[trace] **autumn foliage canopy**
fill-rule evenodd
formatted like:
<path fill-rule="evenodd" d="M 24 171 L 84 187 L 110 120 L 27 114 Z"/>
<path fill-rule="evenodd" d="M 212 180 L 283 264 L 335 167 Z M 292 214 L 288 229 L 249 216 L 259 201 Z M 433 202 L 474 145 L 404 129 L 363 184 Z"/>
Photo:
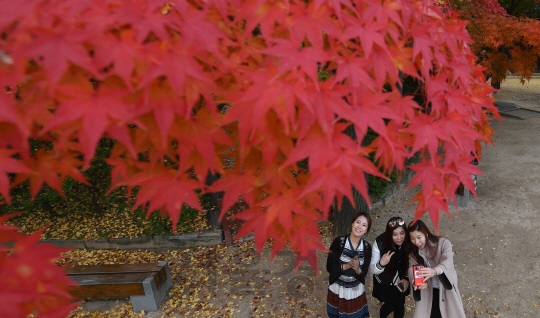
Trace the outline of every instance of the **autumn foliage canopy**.
<path fill-rule="evenodd" d="M 469 22 L 467 28 L 473 40 L 470 47 L 479 56 L 481 65 L 485 67 L 493 82 L 500 82 L 506 78 L 507 72 L 518 73 L 521 77 L 522 83 L 530 79 L 532 73 L 537 67 L 537 62 L 540 56 L 540 21 L 525 17 L 508 15 L 505 9 L 495 0 L 475 0 L 473 1 L 451 1 L 452 5 L 457 11 L 460 17 Z"/>
<path fill-rule="evenodd" d="M 211 192 L 224 191 L 223 211 L 242 198 L 252 207 L 239 215 L 245 222 L 238 235 L 254 232 L 258 249 L 272 237 L 274 254 L 287 244 L 315 266 L 314 250 L 325 250 L 320 240 L 316 221 L 325 219 L 335 197 L 351 196 L 353 186 L 369 201 L 364 173 L 382 177 L 380 169 L 404 171 L 405 161 L 420 152 L 421 162 L 411 167 L 417 172 L 410 186 L 422 185 L 414 199 L 417 218 L 428 212 L 437 226 L 440 209 L 448 213 L 448 204 L 460 182 L 474 192 L 471 173 L 480 173 L 471 163 L 471 153 L 481 154 L 481 143 L 491 141 L 490 113 L 498 115 L 493 105 L 492 89 L 485 81 L 482 67 L 476 65 L 465 23 L 450 8 L 427 0 L 316 0 L 310 1 L 266 0 L 32 0 L 22 1 L 0 0 L 0 85 L 8 90 L 0 96 L 0 192 L 6 204 L 10 202 L 10 187 L 28 181 L 34 197 L 45 183 L 60 192 L 62 183 L 68 177 L 86 183 L 80 171 L 89 166 L 100 138 L 116 139 L 110 158 L 113 187 L 140 187 L 135 205 L 169 214 L 175 224 L 183 204 L 201 209 L 196 191 Z M 399 92 L 403 77 L 418 81 L 422 104 Z M 359 143 L 371 128 L 379 136 L 366 147 Z M 221 175 L 211 186 L 204 185 L 208 171 Z M 342 132 L 352 124 L 359 139 L 355 140 Z M 46 145 L 34 152 L 28 142 L 33 139 Z M 328 71 L 331 76 L 323 82 L 317 77 L 320 70 Z M 365 157 L 373 152 L 380 168 Z"/>

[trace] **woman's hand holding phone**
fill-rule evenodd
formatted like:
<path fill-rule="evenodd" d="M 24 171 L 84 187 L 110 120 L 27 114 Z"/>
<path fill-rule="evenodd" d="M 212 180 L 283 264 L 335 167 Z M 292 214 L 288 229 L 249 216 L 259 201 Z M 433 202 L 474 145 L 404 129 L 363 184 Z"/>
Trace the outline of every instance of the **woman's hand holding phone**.
<path fill-rule="evenodd" d="M 427 267 L 423 267 L 425 268 L 420 269 L 419 273 L 424 277 L 424 280 L 434 277 L 436 272 L 433 268 Z"/>
<path fill-rule="evenodd" d="M 399 281 L 398 284 L 402 284 L 403 288 L 404 289 L 400 291 L 403 293 L 406 292 L 409 286 L 409 281 L 405 279 L 403 279 Z"/>
<path fill-rule="evenodd" d="M 423 270 L 424 266 L 417 264 L 418 265 L 413 265 L 413 268 L 414 290 L 421 289 L 419 290 L 424 289 L 428 286 L 427 285 L 424 280 L 424 277 L 422 273 L 422 268 Z"/>

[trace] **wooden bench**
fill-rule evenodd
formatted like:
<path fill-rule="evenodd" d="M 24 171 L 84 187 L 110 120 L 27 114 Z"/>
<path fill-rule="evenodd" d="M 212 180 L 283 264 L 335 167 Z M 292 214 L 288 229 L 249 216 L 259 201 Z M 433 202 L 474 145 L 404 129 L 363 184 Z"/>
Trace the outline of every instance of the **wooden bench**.
<path fill-rule="evenodd" d="M 224 235 L 226 246 L 231 246 L 232 244 L 231 225 L 235 225 L 237 230 L 245 222 L 239 219 L 235 218 L 234 219 L 234 215 L 250 207 L 246 202 L 237 202 L 231 207 L 233 216 L 229 216 L 225 215 L 221 221 L 222 223 Z M 222 199 L 217 200 L 220 212 L 222 208 Z"/>
<path fill-rule="evenodd" d="M 162 262 L 158 263 L 130 264 L 96 265 L 78 265 L 70 267 L 67 276 L 79 285 L 74 285 L 71 294 L 77 298 L 95 297 L 113 297 L 130 296 L 134 312 L 147 311 L 157 311 L 165 298 L 169 289 L 172 287 L 171 273 L 167 262 Z"/>

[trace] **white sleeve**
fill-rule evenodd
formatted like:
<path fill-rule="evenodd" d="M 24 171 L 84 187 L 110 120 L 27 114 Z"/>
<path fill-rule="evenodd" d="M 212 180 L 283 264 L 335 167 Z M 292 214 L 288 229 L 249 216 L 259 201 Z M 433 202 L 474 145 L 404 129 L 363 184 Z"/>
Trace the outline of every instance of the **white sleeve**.
<path fill-rule="evenodd" d="M 379 269 L 376 265 L 380 260 L 381 258 L 380 251 L 376 242 L 375 240 L 372 246 L 372 255 L 370 265 L 370 271 L 375 275 L 377 275 L 383 272 L 384 270 Z"/>

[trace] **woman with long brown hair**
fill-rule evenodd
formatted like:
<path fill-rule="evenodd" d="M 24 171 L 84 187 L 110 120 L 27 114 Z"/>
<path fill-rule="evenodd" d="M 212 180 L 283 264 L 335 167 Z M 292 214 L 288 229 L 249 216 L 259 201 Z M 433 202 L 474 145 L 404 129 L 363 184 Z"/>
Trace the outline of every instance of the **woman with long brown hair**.
<path fill-rule="evenodd" d="M 408 258 L 404 251 L 409 243 L 409 237 L 405 221 L 399 217 L 392 217 L 387 223 L 385 232 L 378 236 L 373 244 L 370 268 L 373 274 L 373 296 L 384 303 L 380 310 L 380 318 L 386 318 L 393 312 L 393 318 L 403 318 L 405 313 L 405 297 L 410 294 L 409 283 L 407 273 Z"/>
<path fill-rule="evenodd" d="M 413 318 L 465 318 L 461 296 L 459 292 L 457 275 L 454 264 L 452 246 L 451 242 L 447 239 L 433 235 L 425 224 L 420 219 L 409 223 L 409 234 L 411 242 L 411 247 L 408 253 L 409 259 L 409 264 L 408 275 L 413 287 L 413 297 L 416 303 L 413 315 Z M 424 279 L 424 283 L 418 286 L 414 286 L 414 274 Z M 413 274 L 413 267 L 419 265 L 424 267 Z"/>

